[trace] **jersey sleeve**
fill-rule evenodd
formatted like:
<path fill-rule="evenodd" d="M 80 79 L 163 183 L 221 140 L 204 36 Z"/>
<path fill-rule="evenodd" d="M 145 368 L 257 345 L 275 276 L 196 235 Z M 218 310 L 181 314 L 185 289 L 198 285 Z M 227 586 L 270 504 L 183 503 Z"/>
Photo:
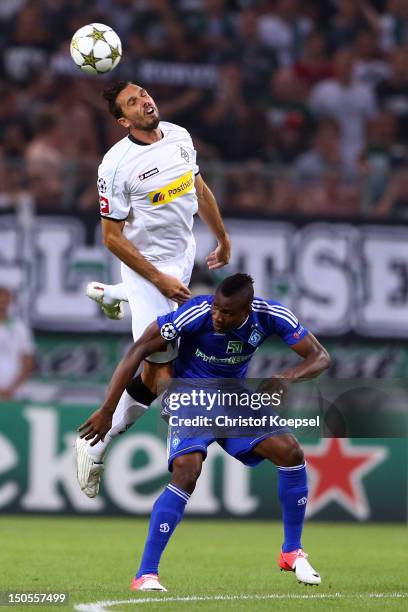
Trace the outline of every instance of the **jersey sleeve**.
<path fill-rule="evenodd" d="M 289 346 L 296 344 L 308 334 L 308 330 L 300 324 L 299 320 L 291 310 L 279 303 L 274 301 L 267 301 L 268 307 L 272 315 L 269 319 L 270 335 L 277 335 Z"/>
<path fill-rule="evenodd" d="M 102 217 L 119 221 L 123 221 L 127 219 L 130 209 L 130 199 L 124 182 L 120 174 L 115 167 L 102 163 L 99 167 L 98 172 L 98 178 L 97 185 L 99 197 L 100 213 Z"/>
<path fill-rule="evenodd" d="M 164 315 L 157 317 L 157 321 L 161 335 L 165 340 L 170 341 L 182 335 L 194 333 L 198 331 L 203 323 L 206 319 L 206 315 L 211 311 L 211 306 L 205 296 L 198 296 L 184 304 L 176 310 Z"/>

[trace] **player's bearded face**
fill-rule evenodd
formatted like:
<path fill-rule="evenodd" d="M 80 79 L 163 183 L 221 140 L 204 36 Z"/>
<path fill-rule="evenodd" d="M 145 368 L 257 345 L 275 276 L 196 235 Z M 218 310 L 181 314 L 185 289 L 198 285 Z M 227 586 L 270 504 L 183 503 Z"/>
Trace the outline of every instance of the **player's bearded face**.
<path fill-rule="evenodd" d="M 130 129 L 135 129 L 149 131 L 157 128 L 160 120 L 159 111 L 153 99 L 146 90 L 134 84 L 129 84 L 118 96 L 117 101 L 123 113 L 123 120 L 119 120 L 121 124 Z"/>
<path fill-rule="evenodd" d="M 132 125 L 131 127 L 138 129 L 148 130 L 157 129 L 160 119 L 159 112 L 157 107 L 152 99 L 149 100 L 142 100 L 140 104 L 140 108 L 136 109 L 129 114 L 128 118 Z"/>

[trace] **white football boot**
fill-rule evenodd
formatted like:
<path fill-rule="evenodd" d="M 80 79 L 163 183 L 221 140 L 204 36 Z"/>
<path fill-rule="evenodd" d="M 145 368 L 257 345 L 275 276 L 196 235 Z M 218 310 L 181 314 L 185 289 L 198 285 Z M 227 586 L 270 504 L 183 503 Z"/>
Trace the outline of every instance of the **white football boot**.
<path fill-rule="evenodd" d="M 292 571 L 294 572 L 299 583 L 302 583 L 306 585 L 317 585 L 321 584 L 321 578 L 319 574 L 310 564 L 307 560 L 308 556 L 301 548 L 287 553 L 281 552 L 278 562 L 282 571 Z"/>
<path fill-rule="evenodd" d="M 83 439 L 77 438 L 75 442 L 75 454 L 77 473 L 77 479 L 81 489 L 89 498 L 93 498 L 98 495 L 101 477 L 104 469 L 103 463 L 96 463 L 89 454 L 87 449 L 88 443 Z"/>
<path fill-rule="evenodd" d="M 144 574 L 138 578 L 134 578 L 130 586 L 130 590 L 135 591 L 158 591 L 167 592 L 167 589 L 160 584 L 159 580 L 159 576 L 156 574 Z"/>
<path fill-rule="evenodd" d="M 107 317 L 114 320 L 118 320 L 123 319 L 124 315 L 124 310 L 123 305 L 121 300 L 115 300 L 111 303 L 104 302 L 105 284 L 94 281 L 89 283 L 86 288 L 86 295 L 91 299 L 95 301 L 100 305 L 102 310 Z"/>

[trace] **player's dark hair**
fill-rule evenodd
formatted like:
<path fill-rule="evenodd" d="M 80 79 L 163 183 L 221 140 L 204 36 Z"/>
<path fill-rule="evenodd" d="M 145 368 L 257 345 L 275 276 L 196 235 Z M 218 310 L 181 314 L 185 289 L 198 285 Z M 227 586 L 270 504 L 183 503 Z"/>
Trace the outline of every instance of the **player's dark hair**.
<path fill-rule="evenodd" d="M 118 96 L 120 92 L 126 88 L 130 83 L 129 81 L 121 80 L 116 83 L 103 91 L 103 95 L 104 99 L 108 102 L 109 111 L 114 117 L 118 119 L 122 117 L 123 115 L 121 108 L 116 101 Z"/>
<path fill-rule="evenodd" d="M 254 296 L 254 291 L 253 286 L 254 280 L 250 275 L 243 273 L 237 273 L 224 279 L 218 286 L 216 292 L 221 294 L 225 297 L 231 297 L 238 294 L 250 302 Z"/>

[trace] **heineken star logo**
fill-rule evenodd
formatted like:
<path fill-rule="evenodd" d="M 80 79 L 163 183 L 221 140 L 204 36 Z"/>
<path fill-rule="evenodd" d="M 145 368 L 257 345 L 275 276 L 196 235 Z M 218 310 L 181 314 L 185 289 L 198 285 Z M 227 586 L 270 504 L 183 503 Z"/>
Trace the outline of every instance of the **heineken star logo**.
<path fill-rule="evenodd" d="M 104 32 L 99 30 L 94 27 L 92 33 L 88 35 L 87 36 L 92 38 L 94 42 L 101 41 L 107 42 L 106 41 L 104 36 Z"/>

